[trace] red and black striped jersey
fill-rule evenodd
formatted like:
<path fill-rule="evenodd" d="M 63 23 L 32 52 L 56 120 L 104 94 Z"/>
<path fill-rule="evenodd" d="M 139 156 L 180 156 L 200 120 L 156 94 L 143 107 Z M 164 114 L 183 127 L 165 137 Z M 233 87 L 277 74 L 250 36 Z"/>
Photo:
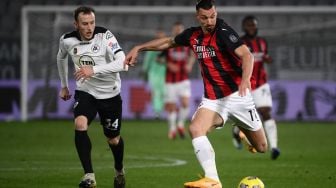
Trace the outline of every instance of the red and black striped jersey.
<path fill-rule="evenodd" d="M 204 88 L 204 97 L 211 99 L 219 99 L 229 95 L 237 91 L 242 78 L 242 60 L 233 52 L 237 48 L 244 44 L 243 43 L 236 32 L 221 19 L 217 19 L 215 30 L 211 33 L 205 35 L 200 27 L 192 27 L 187 29 L 179 35 L 175 37 L 175 43 L 179 45 L 187 46 L 191 47 L 194 52 L 195 53 L 199 63 L 203 80 Z"/>
<path fill-rule="evenodd" d="M 254 57 L 254 61 L 253 76 L 255 78 L 256 82 L 256 88 L 266 83 L 267 81 L 267 75 L 266 71 L 264 67 L 264 56 L 268 54 L 268 46 L 266 40 L 260 37 L 256 37 L 252 38 L 247 36 L 243 36 L 242 38 L 243 42 L 247 45 Z"/>
<path fill-rule="evenodd" d="M 171 70 L 168 66 L 166 72 L 166 82 L 169 83 L 173 83 L 180 82 L 189 78 L 188 73 L 186 69 L 190 55 L 194 55 L 191 52 L 190 48 L 182 46 L 178 47 L 169 49 L 164 51 L 163 52 L 160 56 L 164 56 L 166 60 L 167 66 L 170 64 L 176 65 L 177 69 L 176 71 Z"/>

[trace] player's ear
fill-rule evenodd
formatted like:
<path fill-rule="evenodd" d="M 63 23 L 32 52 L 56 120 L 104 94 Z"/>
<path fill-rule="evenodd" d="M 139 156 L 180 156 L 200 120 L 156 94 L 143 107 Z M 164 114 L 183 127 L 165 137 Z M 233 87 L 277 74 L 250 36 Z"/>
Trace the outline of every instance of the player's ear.
<path fill-rule="evenodd" d="M 76 30 L 78 29 L 78 24 L 75 20 L 74 23 L 73 23 Z"/>

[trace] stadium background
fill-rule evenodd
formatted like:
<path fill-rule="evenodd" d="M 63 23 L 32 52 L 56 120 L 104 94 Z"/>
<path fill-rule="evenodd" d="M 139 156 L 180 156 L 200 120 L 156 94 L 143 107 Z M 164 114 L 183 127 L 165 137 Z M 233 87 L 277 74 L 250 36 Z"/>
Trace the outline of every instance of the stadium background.
<path fill-rule="evenodd" d="M 49 118 L 70 118 L 72 102 L 61 102 L 57 96 L 59 85 L 55 57 L 58 47 L 58 39 L 62 33 L 72 30 L 72 12 L 29 12 L 24 16 L 29 28 L 28 45 L 28 56 L 21 58 L 22 42 L 23 37 L 21 19 L 23 6 L 41 5 L 40 10 L 47 9 L 46 6 L 51 5 L 62 7 L 86 4 L 103 7 L 111 6 L 113 11 L 97 13 L 97 24 L 107 27 L 115 34 L 126 53 L 133 45 L 153 38 L 156 28 L 163 28 L 169 35 L 172 24 L 178 20 L 183 22 L 187 27 L 195 25 L 194 13 L 174 13 L 160 14 L 160 9 L 164 10 L 173 6 L 181 6 L 193 9 L 194 1 L 183 0 L 178 2 L 165 0 L 156 1 L 152 0 L 139 1 L 131 0 L 68 1 L 64 0 L 6 0 L 1 2 L 1 14 L 0 45 L 1 49 L 0 58 L 1 62 L 0 77 L 0 97 L 7 100 L 0 100 L 0 120 L 9 120 Z M 267 0 L 242 0 L 238 1 L 217 1 L 218 6 L 225 8 L 219 15 L 241 34 L 241 19 L 247 14 L 255 13 L 259 20 L 260 29 L 259 33 L 268 40 L 271 55 L 274 59 L 274 63 L 267 67 L 271 83 L 274 101 L 273 113 L 278 120 L 297 120 L 332 121 L 336 120 L 335 84 L 336 76 L 335 72 L 336 68 L 336 38 L 334 34 L 336 30 L 336 11 L 329 11 L 336 5 L 335 1 L 329 0 L 314 1 L 310 0 L 293 1 Z M 149 88 L 142 79 L 141 72 L 141 64 L 126 73 L 122 73 L 124 106 L 123 113 L 125 118 L 130 119 L 140 118 L 149 120 L 155 116 L 151 109 Z M 193 82 L 192 111 L 196 108 L 203 92 L 198 66 L 195 66 L 192 75 Z M 127 12 L 123 14 L 114 14 L 113 10 L 118 10 L 125 6 L 133 10 L 137 8 L 145 10 L 156 9 L 158 13 L 146 13 Z M 21 60 L 27 65 L 27 69 L 22 69 Z M 231 8 L 238 11 L 224 12 Z M 23 118 L 22 109 L 26 112 Z"/>
<path fill-rule="evenodd" d="M 236 187 L 241 178 L 250 175 L 259 176 L 269 188 L 311 188 L 334 187 L 336 182 L 336 152 L 334 145 L 334 139 L 336 114 L 336 22 L 336 0 L 245 0 L 223 1 L 217 0 L 217 5 L 231 10 L 229 14 L 221 11 L 220 15 L 241 34 L 240 21 L 245 14 L 238 11 L 253 9 L 260 21 L 260 34 L 268 39 L 274 62 L 268 69 L 272 87 L 274 103 L 274 115 L 278 121 L 279 145 L 283 153 L 277 161 L 271 161 L 268 155 L 252 155 L 245 151 L 237 151 L 231 144 L 230 126 L 225 126 L 222 130 L 213 132 L 209 137 L 215 149 L 218 168 L 224 187 Z M 131 9 L 145 7 L 155 9 L 159 6 L 163 10 L 176 6 L 194 9 L 194 0 L 173 1 L 169 0 L 99 0 L 95 1 L 43 0 L 2 0 L 0 4 L 0 151 L 0 187 L 13 188 L 23 188 L 27 187 L 46 188 L 76 187 L 82 172 L 73 143 L 73 124 L 71 118 L 71 102 L 61 102 L 57 97 L 59 83 L 57 74 L 55 57 L 58 46 L 58 39 L 61 33 L 72 29 L 72 20 L 71 13 L 52 14 L 31 13 L 25 18 L 29 27 L 29 60 L 21 57 L 22 44 L 22 7 L 35 5 L 47 8 L 51 5 L 62 7 L 75 6 L 83 4 L 120 9 L 125 6 Z M 126 143 L 126 151 L 125 162 L 128 187 L 145 188 L 152 187 L 169 188 L 182 187 L 183 182 L 197 178 L 197 174 L 201 170 L 193 154 L 190 139 L 171 141 L 166 138 L 167 127 L 164 120 L 153 121 L 148 87 L 141 77 L 141 65 L 126 73 L 122 73 L 123 86 L 124 114 L 128 120 L 124 121 L 122 133 Z M 97 24 L 107 26 L 117 37 L 121 45 L 127 52 L 133 44 L 151 39 L 159 26 L 169 33 L 171 25 L 177 20 L 182 21 L 187 27 L 195 24 L 193 14 L 126 14 L 98 13 Z M 112 159 L 97 121 L 89 128 L 93 144 L 93 159 L 99 187 L 111 187 L 113 179 Z M 21 63 L 22 59 L 27 62 L 27 96 L 27 117 L 30 121 L 23 123 L 17 120 L 21 119 L 22 80 Z M 202 92 L 198 68 L 194 68 L 192 75 L 193 88 L 192 109 L 197 105 Z"/>

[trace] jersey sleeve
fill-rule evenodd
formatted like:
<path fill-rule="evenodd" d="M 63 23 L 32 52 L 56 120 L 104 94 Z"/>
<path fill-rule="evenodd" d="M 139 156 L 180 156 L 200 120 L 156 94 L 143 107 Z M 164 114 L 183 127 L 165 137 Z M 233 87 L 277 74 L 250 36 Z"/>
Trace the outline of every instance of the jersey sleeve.
<path fill-rule="evenodd" d="M 95 74 L 107 74 L 119 72 L 128 70 L 128 65 L 124 65 L 125 55 L 116 38 L 109 30 L 107 30 L 104 36 L 105 37 L 104 41 L 106 46 L 106 57 L 107 61 L 106 64 L 101 65 L 93 66 L 93 70 Z"/>
<path fill-rule="evenodd" d="M 57 55 L 57 63 L 58 71 L 61 82 L 61 87 L 68 87 L 68 53 L 64 43 L 64 35 L 60 38 L 59 45 L 59 49 Z"/>
<path fill-rule="evenodd" d="M 192 32 L 190 28 L 185 30 L 174 38 L 174 42 L 179 45 L 186 46 L 190 46 L 190 40 L 189 40 L 191 36 Z"/>
<path fill-rule="evenodd" d="M 222 24 L 222 25 L 219 26 L 218 31 L 218 37 L 221 43 L 223 43 L 225 46 L 234 51 L 237 48 L 244 44 L 242 40 L 241 40 L 239 36 L 230 26 Z"/>

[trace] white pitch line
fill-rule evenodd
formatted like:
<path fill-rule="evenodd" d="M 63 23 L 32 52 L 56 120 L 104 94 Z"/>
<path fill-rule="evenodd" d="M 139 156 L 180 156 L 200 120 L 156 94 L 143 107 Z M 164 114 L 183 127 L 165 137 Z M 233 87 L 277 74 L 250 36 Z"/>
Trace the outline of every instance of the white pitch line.
<path fill-rule="evenodd" d="M 170 158 L 147 157 L 146 157 L 129 156 L 126 158 L 133 159 L 137 159 L 137 160 L 141 159 L 147 162 L 150 161 L 164 161 L 157 163 L 153 162 L 152 164 L 137 164 L 125 165 L 126 170 L 127 169 L 146 168 L 168 167 L 181 166 L 187 164 L 187 162 L 183 160 Z M 0 171 L 5 172 L 26 171 L 42 171 L 61 170 L 65 169 L 68 170 L 78 170 L 83 169 L 79 166 L 75 166 L 77 167 L 72 166 L 68 166 L 64 167 L 60 166 L 56 167 L 50 167 L 42 166 L 40 167 L 26 167 L 28 168 L 20 167 L 0 167 Z M 108 165 L 104 166 L 94 166 L 95 169 L 111 169 L 114 167 L 111 165 Z M 30 162 L 37 166 L 40 164 L 44 164 L 47 162 L 41 161 L 37 162 L 37 161 Z M 30 163 L 27 160 L 28 164 Z"/>

